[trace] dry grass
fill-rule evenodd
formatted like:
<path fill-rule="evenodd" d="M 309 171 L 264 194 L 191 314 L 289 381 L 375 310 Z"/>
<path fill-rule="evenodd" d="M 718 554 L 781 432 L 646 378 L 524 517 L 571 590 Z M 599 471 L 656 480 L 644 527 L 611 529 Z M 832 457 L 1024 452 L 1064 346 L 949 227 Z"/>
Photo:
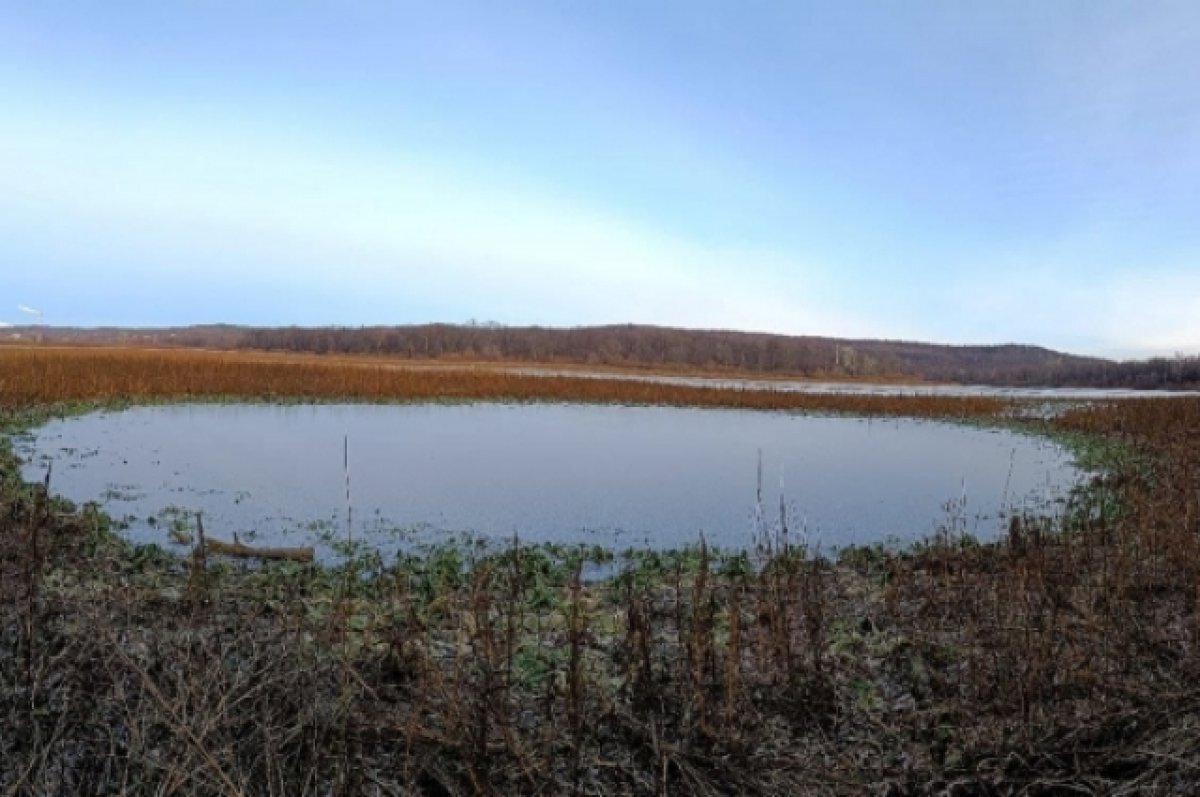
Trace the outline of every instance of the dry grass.
<path fill-rule="evenodd" d="M 605 582 L 582 582 L 579 552 L 514 547 L 477 559 L 453 548 L 387 565 L 366 559 L 343 573 L 288 565 L 247 570 L 199 559 L 185 563 L 120 546 L 101 530 L 103 518 L 55 505 L 41 486 L 18 485 L 9 459 L 0 504 L 0 794 L 37 794 L 1195 794 L 1200 785 L 1200 400 L 1105 403 L 1068 413 L 1053 424 L 1132 446 L 1140 456 L 1122 459 L 1059 519 L 1015 518 L 1005 541 L 980 547 L 949 534 L 911 551 L 858 550 L 833 563 L 784 544 L 781 527 L 748 559 L 696 549 L 627 561 Z M 222 355 L 123 353 L 112 358 L 44 352 L 0 365 L 6 402 L 244 394 L 248 391 L 313 397 L 426 398 L 453 384 L 461 397 L 671 401 L 763 400 L 725 391 L 714 394 L 624 383 L 638 398 L 593 380 L 514 381 L 462 374 L 415 375 L 319 364 L 251 363 Z M 932 413 L 926 400 L 867 402 L 873 412 Z"/>
<path fill-rule="evenodd" d="M 365 359 L 173 350 L 50 347 L 44 348 L 0 348 L 0 404 L 10 406 L 89 401 L 243 397 L 257 399 L 349 399 L 375 401 L 458 400 L 539 400 L 733 407 L 763 409 L 830 410 L 859 413 L 962 417 L 995 415 L 1006 409 L 1006 401 L 985 397 L 907 397 L 799 394 L 793 392 L 692 387 L 625 380 L 559 376 L 534 376 L 491 369 L 413 367 Z"/>

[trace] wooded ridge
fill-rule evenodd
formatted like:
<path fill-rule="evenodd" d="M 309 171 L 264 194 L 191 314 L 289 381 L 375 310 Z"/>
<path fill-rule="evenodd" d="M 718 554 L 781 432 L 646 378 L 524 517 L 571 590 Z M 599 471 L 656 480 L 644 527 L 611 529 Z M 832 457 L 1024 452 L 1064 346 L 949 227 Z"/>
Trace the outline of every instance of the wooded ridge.
<path fill-rule="evenodd" d="M 1200 356 L 1121 361 L 1072 355 L 1032 345 L 951 345 L 889 340 L 861 340 L 718 330 L 697 330 L 632 324 L 565 328 L 467 323 L 439 324 L 353 327 L 247 327 L 222 324 L 164 328 L 13 327 L 5 331 L 10 342 L 34 339 L 44 342 L 174 346 L 361 355 L 383 355 L 415 360 L 459 360 L 573 364 L 662 370 L 705 371 L 819 378 L 908 379 L 1010 386 L 1066 386 L 1168 388 L 1200 387 Z"/>

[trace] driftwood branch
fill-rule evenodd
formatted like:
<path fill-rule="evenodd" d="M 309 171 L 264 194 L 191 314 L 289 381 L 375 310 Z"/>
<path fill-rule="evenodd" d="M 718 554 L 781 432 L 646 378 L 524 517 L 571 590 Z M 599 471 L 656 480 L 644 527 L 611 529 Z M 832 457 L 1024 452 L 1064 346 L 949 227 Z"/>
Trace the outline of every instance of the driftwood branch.
<path fill-rule="evenodd" d="M 285 560 L 306 563 L 313 561 L 315 550 L 311 547 L 257 547 L 245 545 L 239 541 L 229 542 L 209 537 L 204 542 L 204 546 L 212 553 L 242 558 L 254 558 L 276 560 Z"/>

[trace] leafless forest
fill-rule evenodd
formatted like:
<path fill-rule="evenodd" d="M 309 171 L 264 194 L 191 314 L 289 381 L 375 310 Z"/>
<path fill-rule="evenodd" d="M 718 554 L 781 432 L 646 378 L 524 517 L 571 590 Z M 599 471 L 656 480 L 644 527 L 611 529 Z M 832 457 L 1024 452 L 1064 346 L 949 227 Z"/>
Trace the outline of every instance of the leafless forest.
<path fill-rule="evenodd" d="M 461 360 L 575 364 L 688 371 L 706 371 L 824 378 L 907 379 L 1013 386 L 1074 386 L 1144 388 L 1192 388 L 1200 386 L 1200 356 L 1181 356 L 1124 362 L 1072 355 L 1030 345 L 959 346 L 888 340 L 860 340 L 632 325 L 562 328 L 512 327 L 489 323 L 394 326 L 253 328 L 226 325 L 130 329 L 26 328 L 10 331 L 10 337 L 65 343 L 107 343 L 387 356 L 418 360 L 457 359 Z"/>

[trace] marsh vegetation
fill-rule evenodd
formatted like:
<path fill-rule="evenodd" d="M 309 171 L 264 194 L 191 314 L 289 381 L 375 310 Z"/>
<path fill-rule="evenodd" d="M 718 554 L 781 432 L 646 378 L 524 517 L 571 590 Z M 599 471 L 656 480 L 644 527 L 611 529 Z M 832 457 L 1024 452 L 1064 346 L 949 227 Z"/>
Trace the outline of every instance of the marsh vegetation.
<path fill-rule="evenodd" d="M 910 794 L 1195 793 L 1200 775 L 1200 400 L 1097 402 L 1029 423 L 1073 440 L 1103 470 L 1056 515 L 1014 515 L 1001 539 L 983 544 L 948 529 L 917 547 L 849 547 L 836 558 L 820 557 L 790 534 L 788 515 L 765 512 L 755 546 L 746 551 L 718 551 L 707 543 L 613 559 L 602 548 L 511 543 L 486 550 L 450 544 L 386 559 L 352 545 L 340 566 L 231 563 L 200 547 L 183 558 L 121 540 L 104 514 L 54 498 L 54 480 L 25 484 L 11 450 L 4 453 L 0 519 L 0 790 L 10 794 Z M 365 399 L 506 398 L 803 408 L 900 416 L 993 419 L 1010 417 L 1013 404 L 992 399 L 819 397 L 470 374 L 408 374 L 337 363 L 254 361 L 218 354 L 60 351 L 0 356 L 0 398 L 7 427 L 19 428 L 75 402 L 144 401 L 223 396 Z M 598 560 L 615 568 L 610 577 L 589 581 L 583 573 Z"/>

